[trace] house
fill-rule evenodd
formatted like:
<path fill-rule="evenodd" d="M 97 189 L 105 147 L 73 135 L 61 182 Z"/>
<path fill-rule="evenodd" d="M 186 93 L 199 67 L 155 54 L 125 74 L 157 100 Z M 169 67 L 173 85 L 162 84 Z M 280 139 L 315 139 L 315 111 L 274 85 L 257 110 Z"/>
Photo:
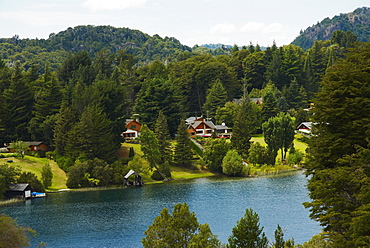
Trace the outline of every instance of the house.
<path fill-rule="evenodd" d="M 126 119 L 126 123 L 125 128 L 126 126 L 127 130 L 121 134 L 122 137 L 129 140 L 133 140 L 140 136 L 142 125 L 139 121 L 138 119 Z"/>
<path fill-rule="evenodd" d="M 297 131 L 303 134 L 309 135 L 311 134 L 312 126 L 312 122 L 303 122 L 297 127 Z"/>
<path fill-rule="evenodd" d="M 193 138 L 198 136 L 207 137 L 211 137 L 213 132 L 215 132 L 216 133 L 218 137 L 229 138 L 230 138 L 231 134 L 231 129 L 228 128 L 224 123 L 221 125 L 215 125 L 210 118 L 198 117 L 188 117 L 190 118 L 186 119 L 187 129 L 189 136 Z"/>
<path fill-rule="evenodd" d="M 25 143 L 29 143 L 30 152 L 31 151 L 43 151 L 45 152 L 50 151 L 50 146 L 46 144 L 43 142 L 39 142 L 35 141 L 37 142 L 27 142 Z"/>
<path fill-rule="evenodd" d="M 220 124 L 222 125 L 216 125 L 215 127 L 215 131 L 218 137 L 221 138 L 231 138 L 231 133 L 232 135 L 231 129 L 227 127 L 225 123 Z"/>
<path fill-rule="evenodd" d="M 18 184 L 10 184 L 9 189 L 5 194 L 6 197 L 14 197 L 28 199 L 26 198 L 31 198 L 31 195 L 32 189 L 28 183 L 22 183 Z"/>
<path fill-rule="evenodd" d="M 26 141 L 23 143 L 27 143 L 29 148 L 27 151 L 41 151 L 46 152 L 51 150 L 51 147 L 45 143 L 40 141 Z M 11 145 L 6 148 L 11 152 L 16 152 L 14 151 L 16 150 L 12 149 Z"/>

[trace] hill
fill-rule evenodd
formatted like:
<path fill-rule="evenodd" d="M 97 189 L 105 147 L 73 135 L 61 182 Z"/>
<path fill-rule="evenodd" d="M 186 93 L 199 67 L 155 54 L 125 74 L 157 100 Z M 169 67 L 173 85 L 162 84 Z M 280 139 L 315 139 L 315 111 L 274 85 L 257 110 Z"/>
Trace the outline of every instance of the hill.
<path fill-rule="evenodd" d="M 191 52 L 191 48 L 181 44 L 178 40 L 172 37 L 167 37 L 163 38 L 158 35 L 151 36 L 140 31 L 127 28 L 118 28 L 110 26 L 96 26 L 89 25 L 85 26 L 77 26 L 55 34 L 55 33 L 50 34 L 48 39 L 21 39 L 16 35 L 11 38 L 0 38 L 0 56 L 10 64 L 19 61 L 27 68 L 31 60 L 39 64 L 43 64 L 48 63 L 54 70 L 64 59 L 68 53 L 76 53 L 80 51 L 86 51 L 93 56 L 98 52 L 103 49 L 110 53 L 114 54 L 119 50 L 124 50 L 129 54 L 134 55 L 137 59 L 139 64 L 145 64 L 153 60 L 171 61 L 175 59 L 178 54 L 187 51 Z"/>
<path fill-rule="evenodd" d="M 306 50 L 312 47 L 314 41 L 319 40 L 330 40 L 333 32 L 337 30 L 341 30 L 345 32 L 350 31 L 357 36 L 358 40 L 365 42 L 370 40 L 370 7 L 361 7 L 350 13 L 345 14 L 341 14 L 332 18 L 326 18 L 317 24 L 307 28 L 305 31 L 301 31 L 300 35 L 290 44 L 293 44 L 299 46 Z"/>

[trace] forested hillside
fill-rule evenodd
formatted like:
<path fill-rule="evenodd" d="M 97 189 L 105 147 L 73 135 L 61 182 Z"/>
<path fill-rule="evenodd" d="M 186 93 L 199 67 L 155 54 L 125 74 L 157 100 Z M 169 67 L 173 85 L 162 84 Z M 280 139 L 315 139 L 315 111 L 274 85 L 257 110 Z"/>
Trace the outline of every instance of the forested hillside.
<path fill-rule="evenodd" d="M 370 40 L 370 31 L 369 27 L 370 23 L 370 8 L 366 7 L 361 7 L 350 13 L 337 15 L 332 18 L 326 18 L 320 22 L 308 28 L 300 33 L 300 35 L 291 43 L 301 47 L 305 50 L 309 49 L 314 43 L 317 40 L 324 40 L 322 41 L 330 40 L 334 31 L 340 30 L 345 32 L 350 31 L 357 37 L 359 41 L 365 42 Z"/>
<path fill-rule="evenodd" d="M 2 142 L 8 144 L 15 141 L 43 141 L 53 148 L 52 155 L 62 169 L 68 172 L 68 186 L 75 187 L 97 185 L 121 184 L 125 173 L 129 168 L 126 161 L 119 160 L 115 153 L 124 141 L 120 134 L 125 130 L 125 118 L 139 117 L 141 123 L 147 126 L 147 142 L 167 156 L 156 155 L 149 165 L 167 174 L 169 164 L 179 164 L 191 167 L 193 159 L 189 148 L 177 146 L 169 150 L 168 142 L 160 143 L 180 133 L 178 143 L 187 143 L 187 133 L 182 129 L 185 124 L 182 120 L 192 116 L 208 116 L 219 125 L 224 122 L 233 130 L 232 141 L 233 147 L 244 159 L 249 157 L 251 133 L 287 119 L 291 129 L 309 118 L 303 109 L 308 107 L 315 93 L 319 91 L 321 78 L 334 63 L 345 55 L 346 48 L 354 45 L 345 38 L 353 35 L 339 31 L 336 39 L 329 41 L 316 41 L 312 47 L 306 51 L 295 45 L 278 47 L 274 44 L 264 50 L 253 44 L 241 49 L 235 44 L 231 50 L 221 48 L 215 49 L 216 54 L 205 52 L 199 53 L 191 52 L 174 39 L 168 38 L 150 37 L 137 31 L 117 29 L 118 34 L 131 34 L 128 38 L 114 39 L 114 27 L 80 26 L 52 36 L 46 40 L 21 40 L 16 37 L 4 41 L 0 46 L 8 52 L 0 61 L 0 137 Z M 259 163 L 275 164 L 277 151 L 282 148 L 282 143 L 267 151 Z M 262 98 L 259 105 L 251 102 L 249 98 Z M 155 142 L 153 131 L 158 135 L 168 133 Z M 284 155 L 289 149 L 288 144 L 284 149 Z M 133 44 L 124 47 L 128 40 Z M 139 42 L 143 42 L 141 46 L 135 47 Z M 144 164 L 136 160 L 135 164 Z"/>
<path fill-rule="evenodd" d="M 113 54 L 120 50 L 124 50 L 129 54 L 134 55 L 141 66 L 155 60 L 170 61 L 177 59 L 177 55 L 185 51 L 191 52 L 191 48 L 183 45 L 176 39 L 168 37 L 163 38 L 157 35 L 151 36 L 140 31 L 127 28 L 117 28 L 110 26 L 79 26 L 62 31 L 56 34 L 50 34 L 48 39 L 20 39 L 17 34 L 11 38 L 4 38 L 0 39 L 0 56 L 9 63 L 13 63 L 18 60 L 24 68 L 29 68 L 32 62 L 42 65 L 42 69 L 46 63 L 53 69 L 57 68 L 69 52 L 74 54 L 80 51 L 86 51 L 92 56 L 103 49 L 109 54 Z"/>

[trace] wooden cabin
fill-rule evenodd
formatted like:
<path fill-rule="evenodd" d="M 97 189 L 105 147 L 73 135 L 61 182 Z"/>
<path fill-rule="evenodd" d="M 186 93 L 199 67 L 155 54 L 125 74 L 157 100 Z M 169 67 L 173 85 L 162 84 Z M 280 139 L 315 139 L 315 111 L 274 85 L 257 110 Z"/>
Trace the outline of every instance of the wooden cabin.
<path fill-rule="evenodd" d="M 126 119 L 126 123 L 125 127 L 128 129 L 120 135 L 125 139 L 132 140 L 133 140 L 139 137 L 141 132 L 142 124 L 137 120 L 139 119 Z"/>
<path fill-rule="evenodd" d="M 50 147 L 48 145 L 43 142 L 25 142 L 30 144 L 29 145 L 30 151 L 43 151 L 45 152 L 50 151 Z"/>
<path fill-rule="evenodd" d="M 190 117 L 186 120 L 187 128 L 187 132 L 190 137 L 194 138 L 198 136 L 207 137 L 211 137 L 212 133 L 216 133 L 217 137 L 224 138 L 230 138 L 231 136 L 231 129 L 227 127 L 225 123 L 223 123 L 220 125 L 215 125 L 210 118 L 196 117 Z"/>

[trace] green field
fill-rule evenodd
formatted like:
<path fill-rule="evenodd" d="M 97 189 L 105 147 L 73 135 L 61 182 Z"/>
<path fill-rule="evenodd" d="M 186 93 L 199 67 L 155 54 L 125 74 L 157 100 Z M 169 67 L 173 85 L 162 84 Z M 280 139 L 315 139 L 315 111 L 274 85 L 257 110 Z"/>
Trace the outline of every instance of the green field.
<path fill-rule="evenodd" d="M 295 149 L 300 151 L 305 152 L 306 148 L 307 148 L 307 144 L 296 139 L 294 141 L 294 145 Z M 251 139 L 251 141 L 255 142 L 259 142 L 261 145 L 266 146 L 263 135 L 253 135 Z"/>
<path fill-rule="evenodd" d="M 22 171 L 35 173 L 34 174 L 39 178 L 37 179 L 41 180 L 41 171 L 43 166 L 47 163 L 49 163 L 51 167 L 53 175 L 52 186 L 46 190 L 56 190 L 68 188 L 66 186 L 66 182 L 67 178 L 66 173 L 62 170 L 60 169 L 56 162 L 53 161 L 46 158 L 38 158 L 30 156 L 26 156 L 22 159 L 17 157 L 10 157 L 6 158 L 6 160 L 4 158 L 4 162 L 9 160 L 13 160 L 12 166 L 18 166 L 20 167 Z"/>

